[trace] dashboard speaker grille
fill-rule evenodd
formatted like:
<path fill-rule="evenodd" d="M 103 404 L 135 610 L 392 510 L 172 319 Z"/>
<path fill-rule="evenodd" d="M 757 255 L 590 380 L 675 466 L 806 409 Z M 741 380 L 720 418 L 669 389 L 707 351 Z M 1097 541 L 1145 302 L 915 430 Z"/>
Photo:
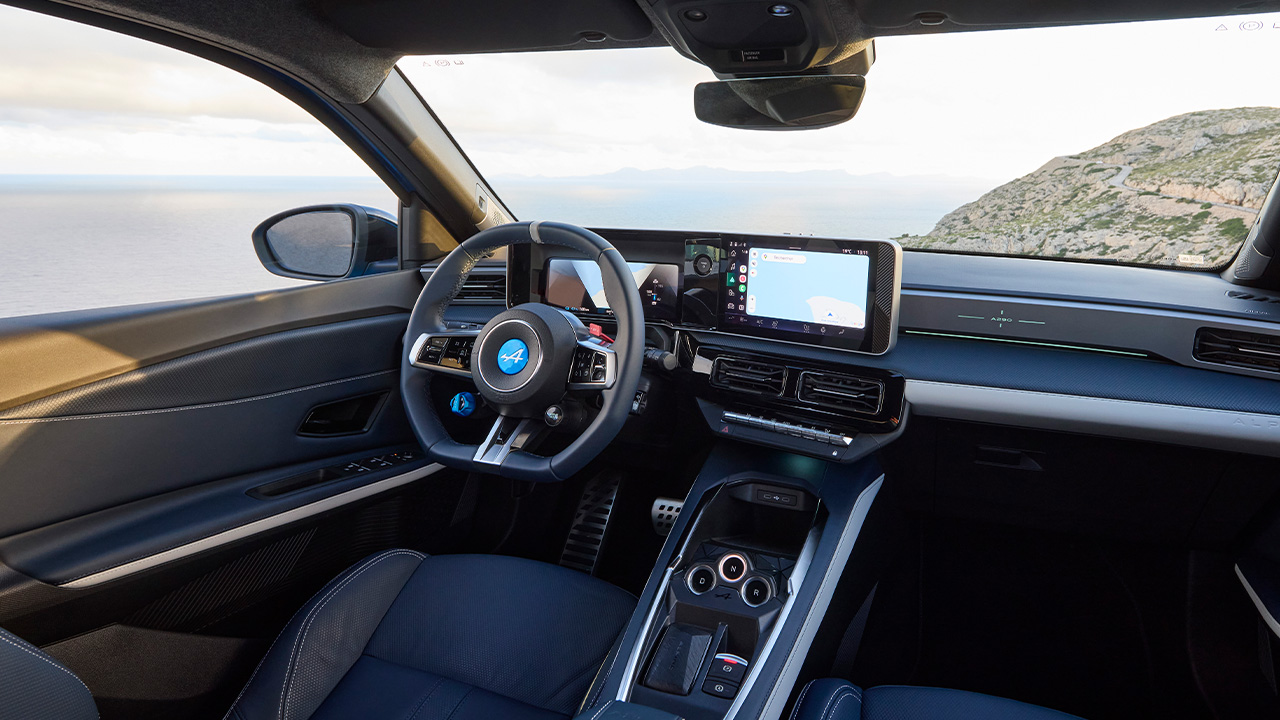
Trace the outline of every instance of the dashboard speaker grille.
<path fill-rule="evenodd" d="M 720 357 L 715 360 L 710 379 L 712 385 L 722 388 L 757 394 L 779 396 L 785 390 L 787 369 L 783 366 L 744 358 Z"/>
<path fill-rule="evenodd" d="M 506 302 L 506 278 L 505 274 L 489 273 L 472 273 L 465 281 L 455 300 L 491 303 Z"/>
<path fill-rule="evenodd" d="M 801 401 L 835 411 L 872 415 L 877 414 L 882 407 L 884 388 L 880 381 L 832 373 L 806 371 L 801 373 L 797 390 L 797 398 Z"/>
<path fill-rule="evenodd" d="M 1280 372 L 1280 336 L 1221 329 L 1217 328 L 1200 328 L 1196 333 L 1193 357 L 1201 362 L 1221 364 L 1275 373 Z"/>

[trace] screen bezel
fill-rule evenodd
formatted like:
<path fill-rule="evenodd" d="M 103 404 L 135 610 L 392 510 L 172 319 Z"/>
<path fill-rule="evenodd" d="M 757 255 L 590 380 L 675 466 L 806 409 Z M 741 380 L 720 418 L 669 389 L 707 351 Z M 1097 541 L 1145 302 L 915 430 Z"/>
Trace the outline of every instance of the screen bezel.
<path fill-rule="evenodd" d="M 900 287 L 901 247 L 894 241 L 836 239 L 832 238 L 721 234 L 725 256 L 721 263 L 717 330 L 733 333 L 816 346 L 836 348 L 868 354 L 882 354 L 889 351 L 896 342 L 898 306 Z M 755 248 L 812 252 L 843 253 L 847 250 L 856 253 L 861 251 L 869 257 L 870 262 L 866 302 L 867 321 L 859 336 L 852 337 L 776 329 L 743 323 L 729 322 L 726 307 L 729 301 L 727 284 L 724 280 L 729 270 L 729 250 L 735 247 L 745 249 Z"/>

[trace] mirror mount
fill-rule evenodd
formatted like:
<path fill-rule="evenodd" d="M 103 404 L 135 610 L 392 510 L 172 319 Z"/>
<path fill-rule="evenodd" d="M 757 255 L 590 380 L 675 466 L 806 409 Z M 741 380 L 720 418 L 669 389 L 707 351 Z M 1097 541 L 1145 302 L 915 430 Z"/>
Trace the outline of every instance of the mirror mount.
<path fill-rule="evenodd" d="M 254 229 L 252 236 L 254 248 L 260 261 L 269 272 L 284 277 L 309 280 L 329 280 L 366 275 L 398 269 L 398 229 L 395 217 L 379 209 L 351 204 L 308 206 L 289 210 L 270 217 Z"/>
<path fill-rule="evenodd" d="M 795 76 L 752 78 L 700 83 L 695 86 L 694 98 L 695 114 L 702 122 L 727 127 L 758 130 L 797 130 L 825 128 L 845 122 L 856 114 L 865 92 L 865 78 L 860 75 L 805 75 Z"/>

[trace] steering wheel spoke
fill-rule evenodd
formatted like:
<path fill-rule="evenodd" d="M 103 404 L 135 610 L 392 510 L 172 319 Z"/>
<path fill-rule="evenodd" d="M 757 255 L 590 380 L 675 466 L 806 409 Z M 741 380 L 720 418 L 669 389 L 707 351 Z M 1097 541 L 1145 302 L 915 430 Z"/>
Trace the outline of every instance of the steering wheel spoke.
<path fill-rule="evenodd" d="M 452 330 L 436 333 L 421 333 L 414 342 L 409 352 L 410 363 L 413 367 L 436 372 L 471 378 L 471 359 L 476 339 L 480 331 L 470 329 Z"/>
<path fill-rule="evenodd" d="M 602 345 L 591 339 L 579 339 L 571 367 L 567 386 L 569 390 L 602 390 L 611 388 L 616 383 L 618 372 L 618 354 L 610 348 Z"/>
<path fill-rule="evenodd" d="M 501 466 L 504 460 L 513 452 L 529 448 L 547 432 L 547 425 L 540 419 L 505 416 L 498 417 L 485 439 L 477 448 L 474 458 L 475 463 L 494 466 Z"/>

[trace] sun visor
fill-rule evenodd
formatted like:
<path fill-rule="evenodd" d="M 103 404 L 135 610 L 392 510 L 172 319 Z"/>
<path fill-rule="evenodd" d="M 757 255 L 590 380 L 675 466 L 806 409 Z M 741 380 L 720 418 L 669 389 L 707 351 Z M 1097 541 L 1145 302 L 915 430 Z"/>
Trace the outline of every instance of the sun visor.
<path fill-rule="evenodd" d="M 644 13 L 633 0 L 558 0 L 554 2 L 532 2 L 528 0 L 344 0 L 330 0 L 322 5 L 324 15 L 340 29 L 365 46 L 390 49 L 406 54 L 461 54 L 524 50 L 563 49 L 577 47 L 603 47 L 665 45 Z"/>

